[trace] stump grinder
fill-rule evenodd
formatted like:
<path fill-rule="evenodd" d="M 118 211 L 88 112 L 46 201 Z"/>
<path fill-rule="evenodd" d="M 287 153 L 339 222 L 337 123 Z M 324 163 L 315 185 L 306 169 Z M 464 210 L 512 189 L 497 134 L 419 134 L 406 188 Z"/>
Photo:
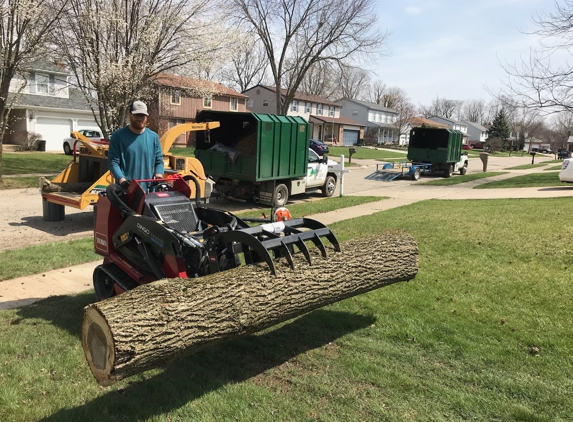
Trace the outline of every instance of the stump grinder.
<path fill-rule="evenodd" d="M 145 180 L 132 180 L 125 192 L 116 184 L 110 184 L 99 199 L 95 216 L 94 245 L 96 253 L 105 257 L 103 263 L 96 268 L 93 275 L 94 289 L 98 300 L 109 298 L 141 285 L 165 278 L 194 278 L 244 265 L 263 263 L 267 265 L 270 272 L 275 273 L 274 259 L 280 257 L 286 259 L 289 265 L 294 268 L 292 254 L 296 251 L 303 254 L 310 264 L 311 259 L 306 242 L 312 242 L 321 252 L 322 256 L 326 257 L 325 238 L 331 243 L 335 251 L 340 251 L 339 243 L 331 230 L 316 220 L 305 218 L 290 219 L 290 214 L 284 209 L 274 214 L 276 218 L 242 219 L 228 212 L 203 206 L 198 193 L 194 201 L 190 200 L 191 188 L 187 181 L 177 174 L 165 179 Z M 150 192 L 146 194 L 139 182 L 150 182 Z"/>

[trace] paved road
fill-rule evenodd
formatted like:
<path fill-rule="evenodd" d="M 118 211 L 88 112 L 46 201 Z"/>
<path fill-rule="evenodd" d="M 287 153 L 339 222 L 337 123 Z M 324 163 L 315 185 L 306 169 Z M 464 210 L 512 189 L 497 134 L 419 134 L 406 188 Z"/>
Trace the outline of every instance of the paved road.
<path fill-rule="evenodd" d="M 375 178 L 376 161 L 372 160 L 360 160 L 361 166 L 350 167 L 351 172 L 345 175 L 344 195 L 362 195 L 386 197 L 391 198 L 376 202 L 312 216 L 327 225 L 346 219 L 361 216 L 427 199 L 473 199 L 549 197 L 573 197 L 573 185 L 562 187 L 507 189 L 473 189 L 476 185 L 532 172 L 543 171 L 543 167 L 529 170 L 512 170 L 507 174 L 448 187 L 424 186 L 425 176 L 417 182 L 407 179 L 382 182 Z M 31 234 L 37 237 L 36 241 L 29 243 L 44 243 L 55 238 L 83 237 L 91 235 L 93 220 L 90 212 L 79 212 L 75 210 L 66 210 L 68 216 L 64 223 L 43 222 L 40 196 L 36 188 L 18 191 L 0 191 L 0 204 L 9 211 L 0 218 L 0 233 L 6 227 L 18 227 L 21 231 L 22 236 Z M 77 293 L 91 288 L 93 268 L 101 261 L 97 261 L 73 267 L 51 271 L 41 274 L 0 282 L 0 310 L 21 306 L 52 295 Z M 488 171 L 501 171 L 508 167 L 531 163 L 531 156 L 497 157 L 489 159 Z M 213 202 L 213 206 L 233 211 L 249 208 L 249 204 L 237 201 Z M 482 172 L 482 162 L 477 158 L 471 158 L 468 173 Z M 310 200 L 318 196 L 302 195 L 298 200 Z M 10 248 L 10 239 L 3 239 L 1 246 Z M 20 210 L 12 215 L 9 210 Z M 11 203 L 16 203 L 20 206 L 12 207 Z"/>

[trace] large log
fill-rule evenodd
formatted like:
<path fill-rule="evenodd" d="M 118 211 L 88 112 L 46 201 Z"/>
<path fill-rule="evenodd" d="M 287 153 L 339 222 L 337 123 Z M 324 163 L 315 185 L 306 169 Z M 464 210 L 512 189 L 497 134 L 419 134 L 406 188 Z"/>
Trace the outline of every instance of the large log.
<path fill-rule="evenodd" d="M 284 262 L 277 262 L 277 276 L 272 276 L 266 266 L 245 266 L 195 279 L 167 279 L 144 285 L 120 295 L 86 307 L 82 329 L 82 343 L 89 366 L 100 385 L 106 386 L 126 377 L 163 365 L 172 360 L 189 355 L 207 346 L 235 337 L 257 331 L 334 302 L 394 283 L 414 278 L 418 270 L 418 249 L 415 240 L 404 231 L 390 230 L 364 238 L 350 240 L 341 244 L 342 253 L 330 248 L 327 260 L 321 257 L 316 248 L 311 249 L 312 266 L 295 254 L 295 269 L 291 270 Z"/>

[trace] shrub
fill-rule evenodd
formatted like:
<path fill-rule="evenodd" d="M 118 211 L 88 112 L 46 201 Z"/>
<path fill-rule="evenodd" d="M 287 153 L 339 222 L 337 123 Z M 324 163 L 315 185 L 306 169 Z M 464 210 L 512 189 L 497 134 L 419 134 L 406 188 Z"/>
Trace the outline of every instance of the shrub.
<path fill-rule="evenodd" d="M 23 131 L 19 131 L 14 134 L 14 143 L 18 146 L 17 149 L 19 151 L 33 151 L 37 150 L 38 143 L 41 139 L 41 135 L 37 133 L 33 132 Z"/>

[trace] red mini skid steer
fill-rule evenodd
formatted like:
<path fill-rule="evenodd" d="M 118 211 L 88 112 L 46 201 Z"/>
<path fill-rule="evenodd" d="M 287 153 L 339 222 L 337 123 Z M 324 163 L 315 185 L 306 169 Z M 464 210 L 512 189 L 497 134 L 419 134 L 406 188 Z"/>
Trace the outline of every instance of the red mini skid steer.
<path fill-rule="evenodd" d="M 93 275 L 94 289 L 98 300 L 106 299 L 141 285 L 165 278 L 194 278 L 244 265 L 266 263 L 271 273 L 275 273 L 274 258 L 283 257 L 294 268 L 292 256 L 296 248 L 312 264 L 306 241 L 311 241 L 326 258 L 326 249 L 321 238 L 327 238 L 336 251 L 340 251 L 339 243 L 332 231 L 318 221 L 306 218 L 295 219 L 250 226 L 245 219 L 241 219 L 228 212 L 204 207 L 197 196 L 195 203 L 189 198 L 191 192 L 187 181 L 177 174 L 167 179 L 145 180 L 132 180 L 126 192 L 116 184 L 109 185 L 98 201 L 94 237 L 95 252 L 105 257 L 103 263 L 96 268 Z M 145 193 L 141 182 L 150 184 L 150 193 Z"/>

